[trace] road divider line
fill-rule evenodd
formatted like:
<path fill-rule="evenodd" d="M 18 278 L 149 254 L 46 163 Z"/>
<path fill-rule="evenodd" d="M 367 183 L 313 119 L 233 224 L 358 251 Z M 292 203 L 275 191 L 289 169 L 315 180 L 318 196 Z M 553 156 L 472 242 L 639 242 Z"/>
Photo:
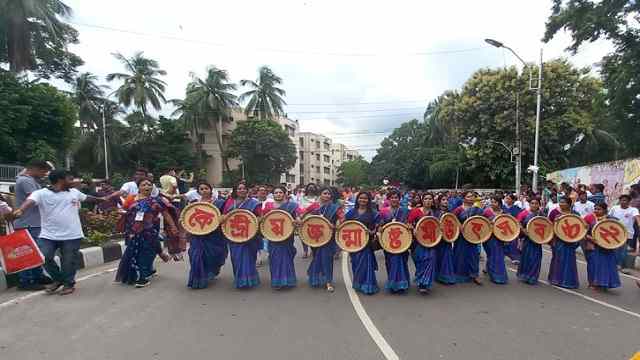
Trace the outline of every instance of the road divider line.
<path fill-rule="evenodd" d="M 635 280 L 640 281 L 640 278 L 632 275 L 625 274 L 621 272 L 619 272 L 619 275 L 625 277 Z M 587 265 L 587 262 L 579 259 L 576 259 L 577 262 L 583 264 L 583 265 Z M 548 250 L 543 248 L 543 251 L 549 254 L 552 254 L 552 252 Z"/>
<path fill-rule="evenodd" d="M 0 309 L 13 305 L 15 305 L 21 302 L 37 296 L 44 295 L 46 291 L 38 291 L 36 292 L 30 293 L 11 300 L 5 301 L 7 302 L 0 303 Z M 117 271 L 117 267 L 113 268 L 107 269 L 102 271 L 84 276 L 77 279 L 76 278 L 76 282 L 80 282 L 86 280 L 99 276 Z"/>
<path fill-rule="evenodd" d="M 342 270 L 344 282 L 348 295 L 356 313 L 367 331 L 376 344 L 387 360 L 399 360 L 399 357 L 384 338 L 371 319 L 368 315 L 352 285 L 351 279 L 348 267 L 348 254 L 344 253 L 342 255 Z"/>
<path fill-rule="evenodd" d="M 560 287 L 553 285 L 548 282 L 544 280 L 539 280 L 539 282 L 560 291 L 577 296 L 586 300 L 600 305 L 626 314 L 640 319 L 640 314 L 623 308 L 594 298 L 573 290 Z M 507 268 L 511 271 L 515 273 L 518 271 L 508 267 Z"/>

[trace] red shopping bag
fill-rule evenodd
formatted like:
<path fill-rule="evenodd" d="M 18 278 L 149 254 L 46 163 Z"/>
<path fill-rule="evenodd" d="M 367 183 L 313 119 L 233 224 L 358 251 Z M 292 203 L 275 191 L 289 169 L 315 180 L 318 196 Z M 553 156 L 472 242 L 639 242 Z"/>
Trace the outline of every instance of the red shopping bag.
<path fill-rule="evenodd" d="M 21 229 L 6 235 L 0 237 L 0 262 L 6 274 L 10 274 L 38 267 L 44 264 L 44 257 L 34 240 L 26 229 Z"/>

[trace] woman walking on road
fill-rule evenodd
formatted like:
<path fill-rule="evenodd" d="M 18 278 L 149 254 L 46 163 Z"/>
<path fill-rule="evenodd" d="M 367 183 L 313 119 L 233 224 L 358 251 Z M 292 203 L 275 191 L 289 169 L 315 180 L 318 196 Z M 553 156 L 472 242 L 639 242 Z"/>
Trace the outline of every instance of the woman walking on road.
<path fill-rule="evenodd" d="M 415 276 L 415 281 L 417 284 L 419 292 L 424 294 L 428 293 L 431 289 L 433 281 L 436 276 L 437 252 L 437 245 L 433 247 L 425 247 L 415 240 L 412 244 L 411 253 L 416 269 Z M 434 199 L 432 193 L 424 193 L 421 198 L 421 207 L 415 207 L 409 213 L 407 222 L 415 228 L 416 224 L 422 217 L 431 216 L 440 218 L 441 212 L 434 205 Z"/>
<path fill-rule="evenodd" d="M 387 272 L 387 281 L 384 288 L 392 293 L 404 293 L 409 289 L 410 281 L 410 275 L 408 267 L 409 250 L 402 253 L 394 254 L 385 251 L 385 261 Z M 400 207 L 400 193 L 396 190 L 391 190 L 388 194 L 388 199 L 391 205 L 387 208 L 384 208 L 381 212 L 381 226 L 394 221 L 407 223 L 408 213 L 408 209 Z"/>
<path fill-rule="evenodd" d="M 519 280 L 530 285 L 534 285 L 538 283 L 540 273 L 542 258 L 542 245 L 534 242 L 526 235 L 525 235 L 522 242 L 521 261 L 518 267 L 517 276 Z M 542 216 L 541 202 L 539 198 L 532 198 L 529 202 L 529 210 L 525 210 L 526 213 L 521 213 L 521 225 L 525 232 L 528 224 L 535 216 Z"/>
<path fill-rule="evenodd" d="M 439 241 L 441 242 L 436 247 L 436 263 L 435 268 L 436 280 L 440 283 L 448 285 L 452 285 L 456 283 L 453 255 L 453 248 L 452 244 L 446 241 Z M 442 216 L 443 214 L 448 212 L 448 198 L 444 194 L 438 199 L 439 209 L 439 216 Z"/>
<path fill-rule="evenodd" d="M 371 195 L 367 192 L 360 192 L 356 199 L 356 205 L 345 216 L 345 220 L 356 220 L 364 224 L 370 232 L 370 240 L 366 247 L 359 251 L 350 254 L 351 264 L 353 276 L 353 283 L 352 287 L 356 290 L 364 294 L 371 295 L 377 293 L 379 290 L 376 277 L 376 273 L 378 266 L 373 247 L 373 239 L 376 227 L 380 219 L 378 212 L 374 210 L 374 205 Z"/>
<path fill-rule="evenodd" d="M 482 285 L 479 275 L 479 246 L 470 242 L 465 239 L 463 234 L 460 234 L 459 238 L 455 241 L 453 257 L 454 257 L 454 265 L 456 278 L 456 282 L 460 283 L 472 281 L 477 285 Z M 452 211 L 458 218 L 461 223 L 473 216 L 478 216 L 482 215 L 483 210 L 474 206 L 475 196 L 471 190 L 464 193 L 463 204 Z"/>
<path fill-rule="evenodd" d="M 552 251 L 552 257 L 549 270 L 548 280 L 553 285 L 565 288 L 574 289 L 579 287 L 579 280 L 577 271 L 576 256 L 575 252 L 580 242 L 571 243 L 566 242 L 555 236 L 551 243 Z M 559 208 L 552 210 L 548 217 L 554 223 L 560 216 L 570 214 L 579 215 L 571 209 L 571 198 L 564 196 L 559 198 Z"/>
<path fill-rule="evenodd" d="M 585 238 L 585 247 L 590 254 L 586 256 L 587 262 L 587 268 L 589 285 L 597 290 L 604 291 L 608 289 L 621 287 L 620 277 L 618 273 L 617 265 L 616 250 L 605 249 L 597 244 L 592 237 L 592 231 L 597 222 L 608 218 L 615 219 L 613 216 L 607 216 L 607 203 L 594 204 L 594 213 L 585 216 L 585 220 L 589 226 L 589 232 Z"/>

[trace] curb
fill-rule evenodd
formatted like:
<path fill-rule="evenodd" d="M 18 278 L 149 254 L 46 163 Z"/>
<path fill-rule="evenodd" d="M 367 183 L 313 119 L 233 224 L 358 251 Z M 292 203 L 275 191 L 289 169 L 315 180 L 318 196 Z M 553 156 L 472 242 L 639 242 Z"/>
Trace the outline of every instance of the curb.
<path fill-rule="evenodd" d="M 106 243 L 102 246 L 89 247 L 80 249 L 80 257 L 78 260 L 79 265 L 78 269 L 82 269 L 94 267 L 117 260 L 121 258 L 125 248 L 124 241 Z M 0 292 L 2 292 L 18 285 L 18 274 L 5 274 L 0 267 Z M 60 264 L 59 256 L 55 256 L 56 263 Z"/>

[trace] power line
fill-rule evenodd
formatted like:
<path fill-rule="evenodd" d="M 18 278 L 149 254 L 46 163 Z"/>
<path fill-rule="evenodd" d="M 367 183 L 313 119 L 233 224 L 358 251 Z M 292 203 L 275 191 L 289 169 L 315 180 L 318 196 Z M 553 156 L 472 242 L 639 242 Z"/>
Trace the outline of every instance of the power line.
<path fill-rule="evenodd" d="M 341 103 L 300 103 L 296 104 L 288 103 L 287 106 L 347 106 L 360 105 L 383 104 L 409 103 L 414 103 L 419 102 L 423 103 L 429 100 L 421 99 L 423 100 L 412 100 L 400 101 L 378 102 L 363 102 Z"/>
<path fill-rule="evenodd" d="M 157 34 L 138 31 L 101 25 L 84 23 L 69 21 L 68 23 L 73 25 L 106 31 L 123 33 L 133 35 L 147 37 L 153 37 L 167 40 L 185 42 L 218 47 L 228 47 L 241 48 L 246 51 L 246 46 L 240 46 L 201 40 L 185 38 L 166 34 Z M 296 50 L 273 48 L 254 48 L 253 51 L 294 54 L 311 55 L 343 56 L 360 57 L 366 57 L 385 56 L 390 53 L 354 53 L 332 52 L 325 52 Z M 402 54 L 394 52 L 394 56 L 402 55 L 409 56 L 421 56 L 442 55 L 462 53 L 483 50 L 492 46 L 482 46 L 473 48 L 445 50 L 430 51 L 407 53 Z"/>
<path fill-rule="evenodd" d="M 301 114 L 314 114 L 337 113 L 357 113 L 380 112 L 391 111 L 414 110 L 420 110 L 424 111 L 425 107 L 420 106 L 422 107 L 400 108 L 374 109 L 366 110 L 352 110 L 330 111 L 289 111 L 286 113 Z"/>

